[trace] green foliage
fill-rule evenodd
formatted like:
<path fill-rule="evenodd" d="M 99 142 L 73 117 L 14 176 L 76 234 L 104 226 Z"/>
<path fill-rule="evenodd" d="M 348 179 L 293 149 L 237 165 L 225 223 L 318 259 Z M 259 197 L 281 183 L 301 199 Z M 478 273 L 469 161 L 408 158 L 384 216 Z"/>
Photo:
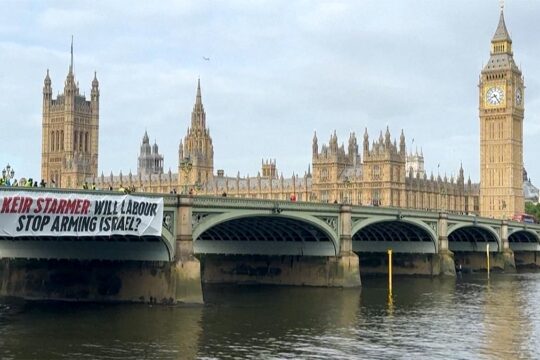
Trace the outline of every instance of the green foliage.
<path fill-rule="evenodd" d="M 536 219 L 540 219 L 540 203 L 536 204 L 534 204 L 530 202 L 526 202 L 525 205 L 525 212 L 536 217 Z"/>

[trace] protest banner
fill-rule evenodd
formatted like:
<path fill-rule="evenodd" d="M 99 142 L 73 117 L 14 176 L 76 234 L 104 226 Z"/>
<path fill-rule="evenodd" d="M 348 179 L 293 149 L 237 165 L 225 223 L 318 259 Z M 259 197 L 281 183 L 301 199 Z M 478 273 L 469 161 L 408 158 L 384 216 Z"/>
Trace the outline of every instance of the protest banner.
<path fill-rule="evenodd" d="M 49 237 L 64 236 L 87 237 L 121 235 L 148 236 L 161 236 L 163 212 L 163 198 L 126 195 L 116 195 L 82 194 L 76 193 L 68 194 L 47 192 L 17 191 L 0 191 L 0 237 L 34 237 L 45 236 Z"/>

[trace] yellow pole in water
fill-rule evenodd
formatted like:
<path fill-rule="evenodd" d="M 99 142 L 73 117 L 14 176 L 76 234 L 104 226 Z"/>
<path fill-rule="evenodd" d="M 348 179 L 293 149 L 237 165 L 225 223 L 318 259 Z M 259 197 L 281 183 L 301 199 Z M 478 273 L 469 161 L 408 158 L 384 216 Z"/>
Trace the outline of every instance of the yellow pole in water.
<path fill-rule="evenodd" d="M 392 290 L 392 249 L 388 249 L 387 251 L 388 255 L 388 285 L 389 293 L 391 296 Z"/>
<path fill-rule="evenodd" d="M 490 272 L 490 257 L 489 248 L 489 244 L 487 244 L 486 247 L 487 266 L 487 276 L 489 280 Z"/>

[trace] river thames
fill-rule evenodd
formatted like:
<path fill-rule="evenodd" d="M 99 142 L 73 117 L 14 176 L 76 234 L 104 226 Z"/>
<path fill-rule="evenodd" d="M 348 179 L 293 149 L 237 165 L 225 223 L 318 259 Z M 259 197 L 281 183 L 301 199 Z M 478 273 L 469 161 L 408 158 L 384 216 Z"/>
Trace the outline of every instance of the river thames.
<path fill-rule="evenodd" d="M 25 302 L 5 299 L 0 302 L 0 359 L 9 359 L 410 359 L 540 359 L 540 273 L 493 274 L 488 282 L 485 274 L 459 276 L 455 279 L 394 277 L 393 297 L 388 297 L 386 278 L 364 278 L 362 289 L 350 290 L 311 288 L 244 286 L 213 286 L 205 288 L 206 306 L 174 307 L 124 304 L 118 305 Z"/>

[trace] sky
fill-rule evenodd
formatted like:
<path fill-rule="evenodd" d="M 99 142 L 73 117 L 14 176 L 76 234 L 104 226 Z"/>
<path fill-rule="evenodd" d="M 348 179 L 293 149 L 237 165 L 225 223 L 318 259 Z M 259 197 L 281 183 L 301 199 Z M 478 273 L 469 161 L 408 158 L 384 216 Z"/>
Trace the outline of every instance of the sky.
<path fill-rule="evenodd" d="M 366 127 L 372 139 L 388 126 L 394 138 L 404 129 L 408 150 L 423 149 L 427 172 L 456 174 L 461 162 L 473 181 L 479 182 L 479 142 L 478 83 L 480 71 L 489 58 L 490 42 L 499 21 L 499 0 L 478 0 L 430 1 L 426 0 L 322 1 L 100 1 L 49 1 L 45 2 L 0 0 L 0 142 L 0 168 L 10 162 L 17 176 L 40 178 L 42 89 L 47 68 L 50 72 L 54 96 L 62 90 L 69 66 L 71 36 L 74 35 L 74 70 L 81 92 L 89 96 L 94 70 L 100 82 L 99 174 L 136 173 L 139 149 L 145 129 L 164 155 L 165 170 L 177 171 L 179 143 L 186 133 L 195 99 L 197 79 L 201 79 L 202 97 L 214 146 L 214 167 L 230 175 L 257 175 L 263 159 L 276 159 L 278 171 L 288 178 L 294 173 L 303 175 L 311 161 L 311 145 L 315 130 L 322 146 L 336 130 L 339 143 L 347 143 L 350 132 L 355 132 L 360 144 Z M 513 41 L 514 58 L 525 76 L 524 164 L 534 184 L 540 184 L 539 140 L 540 128 L 540 0 L 507 0 L 504 8 L 506 24 Z"/>

